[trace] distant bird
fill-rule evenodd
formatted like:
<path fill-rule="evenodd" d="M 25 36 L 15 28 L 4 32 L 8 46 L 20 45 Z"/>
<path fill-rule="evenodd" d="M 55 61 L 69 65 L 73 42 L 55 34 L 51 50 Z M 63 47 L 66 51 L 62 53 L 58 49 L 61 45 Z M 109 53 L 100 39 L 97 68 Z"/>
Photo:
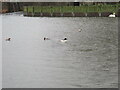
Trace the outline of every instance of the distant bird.
<path fill-rule="evenodd" d="M 109 71 L 111 69 L 107 68 L 102 70 L 106 71 Z"/>
<path fill-rule="evenodd" d="M 83 30 L 81 29 L 77 30 L 80 32 Z"/>
<path fill-rule="evenodd" d="M 51 40 L 47 37 L 44 37 L 44 40 Z"/>
<path fill-rule="evenodd" d="M 12 38 L 7 38 L 6 41 L 10 41 L 11 39 Z"/>
<path fill-rule="evenodd" d="M 65 38 L 60 41 L 63 42 L 65 42 L 63 43 L 67 42 L 67 38 L 65 36 Z"/>
<path fill-rule="evenodd" d="M 109 17 L 116 17 L 115 13 L 111 14 L 110 13 Z"/>

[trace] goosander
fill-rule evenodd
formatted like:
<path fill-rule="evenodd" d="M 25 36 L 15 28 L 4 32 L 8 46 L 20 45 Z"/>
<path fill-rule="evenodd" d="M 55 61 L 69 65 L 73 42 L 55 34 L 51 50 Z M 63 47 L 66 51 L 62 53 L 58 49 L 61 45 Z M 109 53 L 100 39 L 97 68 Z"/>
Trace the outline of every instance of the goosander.
<path fill-rule="evenodd" d="M 6 41 L 10 41 L 11 39 L 12 38 L 7 38 Z"/>
<path fill-rule="evenodd" d="M 65 42 L 63 43 L 67 42 L 67 38 L 65 36 L 65 38 L 60 41 L 63 42 Z"/>
<path fill-rule="evenodd" d="M 77 30 L 80 32 L 83 30 L 81 29 Z"/>
<path fill-rule="evenodd" d="M 44 37 L 44 40 L 51 40 L 47 37 Z"/>

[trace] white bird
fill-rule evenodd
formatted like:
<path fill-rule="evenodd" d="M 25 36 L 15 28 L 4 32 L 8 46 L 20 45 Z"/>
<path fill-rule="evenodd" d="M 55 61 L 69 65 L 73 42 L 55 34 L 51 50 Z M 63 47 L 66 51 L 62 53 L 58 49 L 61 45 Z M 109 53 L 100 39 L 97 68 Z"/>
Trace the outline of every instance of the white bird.
<path fill-rule="evenodd" d="M 65 37 L 64 39 L 60 40 L 60 41 L 65 43 L 66 41 L 67 43 L 67 38 Z"/>
<path fill-rule="evenodd" d="M 110 13 L 109 17 L 116 17 L 115 13 L 111 14 Z"/>
<path fill-rule="evenodd" d="M 83 30 L 81 29 L 77 30 L 80 32 Z"/>

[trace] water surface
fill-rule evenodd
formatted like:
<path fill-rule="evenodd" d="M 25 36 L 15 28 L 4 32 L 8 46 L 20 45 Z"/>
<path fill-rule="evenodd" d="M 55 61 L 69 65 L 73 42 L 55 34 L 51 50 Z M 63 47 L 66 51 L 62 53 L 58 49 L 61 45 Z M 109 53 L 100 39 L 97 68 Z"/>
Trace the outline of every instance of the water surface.
<path fill-rule="evenodd" d="M 117 35 L 118 31 L 118 18 L 107 18 L 98 17 L 100 18 L 90 17 L 92 18 L 80 17 L 70 18 L 64 17 L 60 18 L 34 17 L 24 17 L 18 14 L 13 14 L 9 15 L 2 15 L 3 23 L 2 21 L 3 29 L 3 84 L 3 88 L 113 88 L 118 87 L 118 51 L 117 53 L 118 45 L 118 39 Z M 69 38 L 68 39 L 67 43 L 61 43 L 60 40 L 65 37 Z M 5 41 L 5 38 L 9 38 L 7 37 L 12 37 L 10 42 Z M 48 37 L 51 39 L 47 41 L 43 40 L 44 37 Z M 79 28 L 83 30 L 80 33 L 78 30 Z"/>

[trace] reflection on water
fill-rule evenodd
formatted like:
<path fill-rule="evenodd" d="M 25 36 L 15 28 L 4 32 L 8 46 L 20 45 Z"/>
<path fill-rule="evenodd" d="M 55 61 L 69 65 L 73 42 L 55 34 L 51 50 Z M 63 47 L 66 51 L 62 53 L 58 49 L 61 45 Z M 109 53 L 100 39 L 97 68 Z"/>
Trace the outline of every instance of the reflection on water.
<path fill-rule="evenodd" d="M 54 88 L 52 87 L 61 88 L 101 88 L 99 87 L 108 88 L 113 88 L 118 87 L 118 67 L 117 48 L 118 41 L 117 35 L 118 31 L 117 23 L 118 25 L 117 18 L 78 18 L 68 18 L 64 17 L 60 18 L 48 18 L 44 17 L 40 18 L 36 17 L 23 17 L 20 15 L 4 15 L 3 18 L 3 88 Z M 65 37 L 69 38 L 65 44 L 59 41 Z M 11 37 L 11 42 L 6 42 L 5 39 L 5 38 Z M 43 37 L 49 37 L 51 40 L 44 40 Z M 79 28 L 83 30 L 79 33 Z"/>

